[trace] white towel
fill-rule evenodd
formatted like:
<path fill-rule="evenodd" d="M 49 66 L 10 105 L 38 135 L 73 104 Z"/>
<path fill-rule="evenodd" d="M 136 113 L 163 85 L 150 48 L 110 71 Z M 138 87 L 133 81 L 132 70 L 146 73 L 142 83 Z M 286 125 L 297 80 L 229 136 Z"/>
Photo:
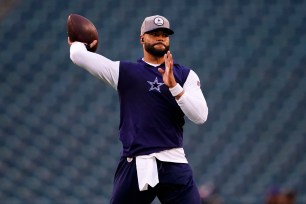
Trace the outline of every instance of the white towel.
<path fill-rule="evenodd" d="M 174 148 L 174 149 L 162 151 L 157 153 L 153 153 L 149 155 L 145 155 L 137 156 L 136 159 L 136 166 L 137 174 L 139 189 L 141 191 L 147 190 L 149 184 L 151 187 L 155 187 L 159 182 L 157 165 L 156 158 L 161 161 L 167 162 L 180 163 L 188 163 L 183 148 Z M 131 161 L 131 158 L 128 158 L 128 161 Z"/>

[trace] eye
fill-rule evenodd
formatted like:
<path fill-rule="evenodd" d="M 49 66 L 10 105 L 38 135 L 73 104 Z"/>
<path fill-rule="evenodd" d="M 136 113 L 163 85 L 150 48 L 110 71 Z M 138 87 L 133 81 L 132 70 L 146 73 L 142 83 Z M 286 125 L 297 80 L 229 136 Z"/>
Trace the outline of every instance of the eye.
<path fill-rule="evenodd" d="M 159 35 L 155 32 L 152 32 L 151 35 L 155 37 Z"/>
<path fill-rule="evenodd" d="M 156 37 L 160 36 L 165 37 L 169 37 L 169 34 L 168 33 L 160 32 L 153 32 L 148 34 L 152 35 L 150 36 Z"/>

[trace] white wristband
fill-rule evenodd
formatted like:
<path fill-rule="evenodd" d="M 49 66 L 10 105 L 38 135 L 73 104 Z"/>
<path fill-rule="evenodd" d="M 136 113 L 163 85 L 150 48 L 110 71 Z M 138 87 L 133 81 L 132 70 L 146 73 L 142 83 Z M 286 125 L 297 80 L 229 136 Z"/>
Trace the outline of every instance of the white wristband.
<path fill-rule="evenodd" d="M 174 97 L 178 95 L 182 92 L 183 92 L 183 88 L 181 87 L 179 83 L 177 83 L 176 86 L 172 87 L 174 88 L 169 88 L 169 89 L 171 93 L 173 97 L 174 95 Z"/>

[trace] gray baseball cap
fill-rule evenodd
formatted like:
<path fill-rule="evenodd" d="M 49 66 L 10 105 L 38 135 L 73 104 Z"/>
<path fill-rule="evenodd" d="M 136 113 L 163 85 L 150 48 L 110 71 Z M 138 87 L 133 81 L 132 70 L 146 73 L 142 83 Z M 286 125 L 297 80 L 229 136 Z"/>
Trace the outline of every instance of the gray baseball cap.
<path fill-rule="evenodd" d="M 165 31 L 171 35 L 174 34 L 173 30 L 170 29 L 170 24 L 168 20 L 164 17 L 159 15 L 153 15 L 155 16 L 150 16 L 145 18 L 143 22 L 141 27 L 141 31 L 140 34 L 142 35 L 145 33 L 158 29 L 162 29 L 167 30 Z"/>

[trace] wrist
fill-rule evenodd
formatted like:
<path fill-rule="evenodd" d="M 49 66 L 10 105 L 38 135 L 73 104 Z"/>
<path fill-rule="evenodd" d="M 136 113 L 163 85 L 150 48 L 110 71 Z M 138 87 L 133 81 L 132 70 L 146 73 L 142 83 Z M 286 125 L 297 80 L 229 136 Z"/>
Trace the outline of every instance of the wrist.
<path fill-rule="evenodd" d="M 169 89 L 172 95 L 173 97 L 174 95 L 174 97 L 179 95 L 179 94 L 183 92 L 183 88 L 181 87 L 179 83 L 177 83 L 174 87 L 170 88 Z"/>

